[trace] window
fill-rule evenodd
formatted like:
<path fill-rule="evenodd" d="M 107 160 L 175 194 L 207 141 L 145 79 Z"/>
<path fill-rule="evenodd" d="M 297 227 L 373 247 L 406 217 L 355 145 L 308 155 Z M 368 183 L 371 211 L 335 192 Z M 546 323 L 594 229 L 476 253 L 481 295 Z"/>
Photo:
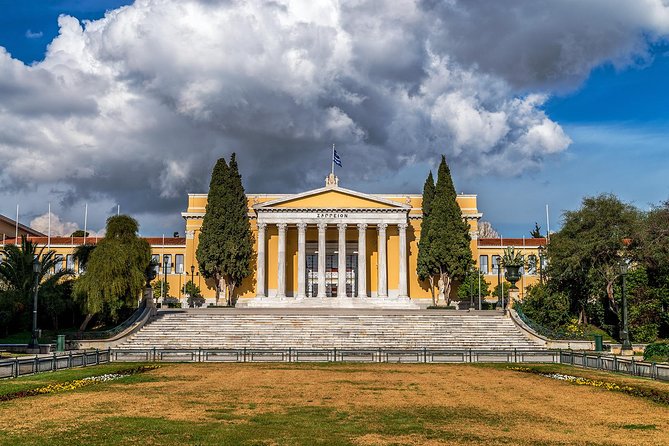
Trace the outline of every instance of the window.
<path fill-rule="evenodd" d="M 489 270 L 488 269 L 488 256 L 486 255 L 483 255 L 479 256 L 479 268 L 481 273 L 484 274 L 488 274 Z"/>
<path fill-rule="evenodd" d="M 155 266 L 154 267 L 155 274 L 158 275 L 160 274 L 160 256 L 157 254 L 153 254 L 152 257 L 152 262 L 153 262 Z"/>
<path fill-rule="evenodd" d="M 163 259 L 162 266 L 166 269 L 162 272 L 165 274 L 171 274 L 172 272 L 171 256 L 170 254 L 166 254 L 164 256 L 163 254 Z"/>
<path fill-rule="evenodd" d="M 54 270 L 55 273 L 59 273 L 63 268 L 63 256 L 59 254 L 58 254 L 54 256 L 55 261 Z"/>
<path fill-rule="evenodd" d="M 492 274 L 499 274 L 500 270 L 501 258 L 502 257 L 498 255 L 494 255 L 493 257 L 492 255 Z"/>
<path fill-rule="evenodd" d="M 528 258 L 528 268 L 527 273 L 530 275 L 536 275 L 537 273 L 537 259 L 536 255 L 529 255 Z"/>
<path fill-rule="evenodd" d="M 74 261 L 74 257 L 72 254 L 68 254 L 66 257 L 66 269 L 70 271 L 74 272 L 75 268 Z"/>
<path fill-rule="evenodd" d="M 182 254 L 176 254 L 175 257 L 175 272 L 178 274 L 183 274 L 184 272 L 184 255 Z"/>

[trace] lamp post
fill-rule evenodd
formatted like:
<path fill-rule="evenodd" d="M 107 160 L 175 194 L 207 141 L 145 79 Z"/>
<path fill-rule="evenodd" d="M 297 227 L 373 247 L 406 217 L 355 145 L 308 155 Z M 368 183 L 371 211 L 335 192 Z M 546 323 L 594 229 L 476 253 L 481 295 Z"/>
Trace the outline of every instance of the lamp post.
<path fill-rule="evenodd" d="M 33 270 L 35 279 L 34 282 L 33 316 L 32 333 L 31 340 L 28 347 L 30 349 L 39 349 L 39 339 L 37 327 L 37 312 L 38 296 L 39 278 L 41 271 L 41 264 L 37 256 L 33 261 Z"/>
<path fill-rule="evenodd" d="M 497 309 L 502 309 L 504 308 L 503 297 L 503 286 L 501 276 L 501 267 L 502 269 L 501 261 L 501 257 L 498 257 L 497 268 L 498 284 L 500 288 L 499 298 L 497 303 L 496 306 Z"/>
<path fill-rule="evenodd" d="M 193 265 L 192 264 L 190 269 L 191 271 L 191 283 L 193 287 L 194 285 L 194 278 L 195 266 Z"/>
<path fill-rule="evenodd" d="M 633 350 L 630 340 L 629 336 L 628 319 L 628 310 L 626 294 L 626 275 L 628 271 L 628 266 L 627 261 L 623 260 L 620 265 L 620 270 L 622 278 L 622 299 L 623 321 L 622 319 L 623 326 L 620 332 L 620 336 L 622 341 L 622 351 L 624 352 L 631 353 Z"/>
<path fill-rule="evenodd" d="M 163 269 L 164 277 L 162 289 L 162 293 L 163 303 L 165 303 L 167 295 L 167 275 L 168 261 L 168 257 L 164 255 L 163 260 Z"/>
<path fill-rule="evenodd" d="M 473 281 L 470 279 L 472 279 L 471 276 L 469 281 L 470 289 L 470 310 L 471 310 L 475 309 L 473 295 Z M 474 272 L 478 272 L 478 270 L 474 267 L 472 267 L 472 275 Z"/>

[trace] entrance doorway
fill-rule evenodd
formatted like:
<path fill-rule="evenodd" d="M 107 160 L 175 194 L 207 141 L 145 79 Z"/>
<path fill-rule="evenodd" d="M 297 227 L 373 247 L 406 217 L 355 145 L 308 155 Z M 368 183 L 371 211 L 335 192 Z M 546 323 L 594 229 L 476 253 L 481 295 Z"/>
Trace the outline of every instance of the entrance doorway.
<path fill-rule="evenodd" d="M 326 244 L 325 269 L 325 293 L 327 297 L 336 297 L 338 292 L 338 280 L 340 271 L 338 269 L 338 261 L 339 257 L 336 244 Z M 317 244 L 307 244 L 306 255 L 306 293 L 307 297 L 316 297 L 318 293 L 318 259 Z M 357 296 L 358 282 L 358 270 L 357 245 L 354 243 L 347 243 L 347 251 L 346 262 L 346 270 L 341 273 L 346 275 L 346 296 L 351 297 Z"/>

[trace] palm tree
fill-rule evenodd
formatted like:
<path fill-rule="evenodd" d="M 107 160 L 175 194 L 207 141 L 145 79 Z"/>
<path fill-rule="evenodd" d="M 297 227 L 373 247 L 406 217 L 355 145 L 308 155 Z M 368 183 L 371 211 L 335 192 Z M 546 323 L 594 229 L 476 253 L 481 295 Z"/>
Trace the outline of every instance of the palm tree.
<path fill-rule="evenodd" d="M 32 306 L 31 297 L 36 281 L 42 287 L 53 287 L 64 277 L 71 273 L 65 270 L 55 271 L 56 264 L 60 261 L 53 250 L 45 252 L 45 246 L 40 247 L 23 236 L 21 240 L 21 246 L 13 245 L 7 245 L 0 252 L 4 259 L 0 266 L 0 281 L 2 285 L 4 297 L 4 316 L 11 320 L 15 315 Z M 34 265 L 36 258 L 40 265 L 39 271 L 35 271 Z"/>

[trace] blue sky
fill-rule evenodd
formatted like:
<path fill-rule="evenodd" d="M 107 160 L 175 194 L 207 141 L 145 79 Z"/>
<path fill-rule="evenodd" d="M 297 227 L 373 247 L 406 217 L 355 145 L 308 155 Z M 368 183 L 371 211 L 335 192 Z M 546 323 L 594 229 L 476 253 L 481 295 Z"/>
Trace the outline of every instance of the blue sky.
<path fill-rule="evenodd" d="M 526 169 L 517 175 L 506 175 L 503 170 L 476 176 L 465 175 L 456 162 L 452 169 L 458 191 L 478 194 L 480 211 L 506 238 L 528 235 L 536 220 L 545 229 L 545 204 L 550 206 L 551 229 L 558 229 L 561 211 L 577 208 L 583 196 L 611 192 L 643 209 L 669 198 L 669 90 L 665 87 L 669 73 L 669 47 L 663 44 L 665 38 L 649 43 L 649 58 L 632 64 L 621 64 L 617 69 L 609 60 L 599 63 L 581 80 L 559 88 L 540 86 L 532 90 L 547 93 L 550 99 L 541 108 L 551 120 L 559 124 L 573 142 L 565 151 L 543 157 L 542 165 L 534 169 Z M 0 0 L 0 43 L 13 57 L 28 65 L 44 58 L 47 46 L 58 34 L 58 15 L 63 14 L 71 15 L 81 20 L 100 19 L 107 11 L 133 2 L 107 0 L 67 1 L 32 0 L 28 1 Z M 371 192 L 419 192 L 430 162 L 423 160 L 402 169 L 393 178 L 373 179 L 368 175 L 361 179 L 349 179 L 345 186 Z M 147 231 L 157 234 L 183 230 L 178 213 L 171 218 L 139 213 L 139 218 Z M 99 212 L 105 213 L 119 201 L 106 197 L 98 205 Z M 171 213 L 185 204 L 185 197 L 168 198 Z M 353 154 L 343 149 L 344 172 L 355 159 Z M 256 175 L 247 176 L 247 189 L 251 192 L 265 192 L 249 184 Z M 14 203 L 0 208 L 0 212 L 12 216 Z M 320 175 L 316 175 L 306 185 L 320 187 Z M 304 185 L 285 185 L 281 192 L 292 191 Z M 44 190 L 56 190 L 57 186 L 50 185 Z M 81 207 L 81 200 L 70 206 Z M 95 222 L 100 227 L 104 217 Z M 69 212 L 69 219 L 77 212 Z M 271 184 L 283 185 L 277 180 Z"/>

